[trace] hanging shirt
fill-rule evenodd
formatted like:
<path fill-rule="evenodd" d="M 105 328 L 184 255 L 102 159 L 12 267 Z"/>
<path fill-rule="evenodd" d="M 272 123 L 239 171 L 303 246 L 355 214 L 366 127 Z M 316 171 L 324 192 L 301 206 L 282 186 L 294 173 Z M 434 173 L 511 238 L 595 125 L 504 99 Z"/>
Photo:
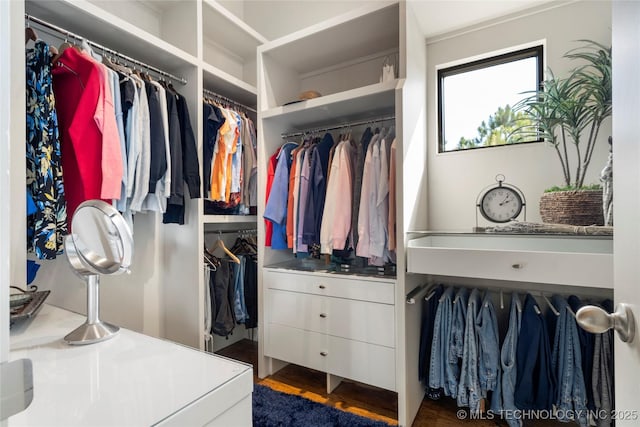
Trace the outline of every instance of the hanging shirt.
<path fill-rule="evenodd" d="M 291 165 L 291 153 L 297 145 L 294 143 L 285 143 L 282 147 L 279 154 L 272 187 L 269 199 L 265 207 L 264 218 L 270 220 L 273 224 L 273 232 L 271 245 L 273 249 L 287 249 L 286 224 L 289 173 Z"/>
<path fill-rule="evenodd" d="M 241 116 L 238 113 L 231 111 L 232 115 L 235 119 L 237 124 L 238 134 L 235 143 L 235 150 L 233 151 L 231 167 L 231 182 L 230 193 L 241 193 L 242 187 L 241 179 L 242 167 L 242 148 L 243 148 L 241 131 L 243 127 Z"/>
<path fill-rule="evenodd" d="M 151 159 L 150 124 L 149 109 L 146 91 L 144 83 L 139 77 L 132 75 L 131 77 L 136 83 L 136 87 L 138 94 L 139 106 L 138 113 L 134 119 L 136 120 L 135 130 L 136 149 L 137 154 L 135 166 L 135 176 L 134 191 L 131 199 L 129 203 L 129 209 L 133 212 L 138 212 L 142 210 L 142 204 L 149 191 L 149 182 Z"/>
<path fill-rule="evenodd" d="M 298 209 L 297 222 L 298 220 L 297 231 L 297 252 L 307 252 L 308 248 L 307 244 L 303 243 L 303 234 L 305 218 L 305 214 L 307 203 L 307 199 L 309 196 L 309 188 L 311 169 L 311 156 L 312 150 L 309 148 L 304 150 L 304 154 L 302 161 L 300 175 Z"/>
<path fill-rule="evenodd" d="M 320 142 L 312 148 L 312 157 L 309 196 L 307 199 L 307 206 L 304 213 L 305 217 L 303 232 L 303 242 L 308 245 L 320 243 L 320 231 L 324 206 L 326 190 L 326 179 L 328 167 L 328 162 L 330 150 L 334 143 L 333 137 L 327 132 Z"/>
<path fill-rule="evenodd" d="M 171 197 L 168 202 L 167 211 L 164 215 L 163 219 L 163 223 L 176 223 L 181 225 L 185 223 L 184 183 L 186 183 L 189 193 L 191 199 L 199 198 L 201 182 L 199 171 L 199 164 L 195 139 L 186 100 L 183 96 L 177 93 L 170 88 L 173 92 L 176 99 L 176 106 L 178 115 L 181 153 L 181 158 L 177 158 L 173 165 Z M 177 141 L 171 140 L 171 146 L 178 151 Z M 172 122 L 175 127 L 175 120 L 170 120 L 170 135 L 175 134 L 172 130 Z M 170 118 L 174 117 L 171 112 Z M 180 153 L 175 155 L 179 157 Z"/>
<path fill-rule="evenodd" d="M 243 155 L 242 174 L 242 203 L 247 207 L 251 206 L 251 191 L 250 187 L 251 181 L 251 177 L 255 175 L 257 171 L 257 155 L 254 147 L 253 140 L 255 137 L 252 126 L 248 117 L 244 116 L 242 122 L 243 123 L 241 136 L 242 140 L 242 151 Z"/>
<path fill-rule="evenodd" d="M 123 171 L 119 145 L 113 136 L 118 134 L 114 109 L 109 90 L 105 91 L 105 81 L 95 61 L 73 48 L 65 49 L 52 70 L 54 91 L 62 139 L 62 161 L 66 176 L 65 189 L 68 211 L 73 215 L 76 209 L 83 201 L 91 199 L 108 199 L 119 198 Z"/>
<path fill-rule="evenodd" d="M 159 83 L 151 81 L 152 82 L 145 82 L 147 90 L 154 93 L 153 98 L 157 98 L 156 115 L 159 111 L 160 116 L 150 121 L 152 140 L 152 149 L 154 144 L 159 144 L 155 149 L 156 153 L 161 153 L 164 158 L 165 164 L 165 169 L 163 174 L 157 178 L 155 185 L 155 191 L 149 193 L 143 203 L 142 209 L 146 211 L 165 212 L 170 191 L 171 179 L 171 155 L 169 141 L 169 130 L 167 106 L 165 89 Z M 153 158 L 154 150 L 152 150 L 152 171 L 154 168 Z M 154 141 L 154 128 L 156 128 L 155 134 L 156 141 Z"/>
<path fill-rule="evenodd" d="M 296 152 L 296 158 L 295 171 L 292 200 L 290 201 L 293 203 L 292 216 L 292 248 L 294 255 L 298 250 L 298 218 L 299 210 L 300 188 L 302 166 L 306 149 L 304 147 Z"/>
<path fill-rule="evenodd" d="M 390 147 L 389 168 L 389 211 L 387 228 L 389 237 L 388 242 L 388 247 L 389 251 L 396 251 L 396 161 L 397 139 L 394 139 Z"/>
<path fill-rule="evenodd" d="M 33 250 L 39 259 L 54 259 L 63 249 L 63 239 L 67 232 L 67 213 L 57 115 L 52 83 L 49 46 L 43 41 L 37 40 L 33 49 L 26 52 L 26 121 L 27 197 L 33 201 L 32 212 L 27 218 L 27 250 Z"/>
<path fill-rule="evenodd" d="M 292 161 L 289 174 L 288 189 L 287 214 L 286 232 L 287 238 L 287 247 L 291 249 L 293 246 L 294 215 L 295 191 L 295 181 L 297 165 L 297 155 L 300 150 L 302 150 L 302 146 L 299 146 L 291 152 Z"/>
<path fill-rule="evenodd" d="M 237 121 L 235 115 L 228 109 L 221 108 L 222 113 L 226 118 L 225 122 L 219 131 L 219 137 L 214 149 L 214 156 L 211 177 L 211 199 L 217 201 L 221 201 L 225 202 L 229 200 L 229 195 L 231 191 L 231 166 L 232 156 L 237 147 L 236 144 L 239 132 L 237 126 Z"/>
<path fill-rule="evenodd" d="M 203 108 L 203 114 L 205 119 L 203 133 L 204 140 L 203 145 L 203 174 L 205 186 L 204 191 L 205 197 L 211 198 L 210 192 L 211 182 L 211 169 L 215 146 L 217 142 L 219 129 L 221 128 L 226 120 L 219 107 L 205 102 Z"/>
<path fill-rule="evenodd" d="M 353 247 L 356 248 L 358 241 L 358 225 L 360 202 L 362 194 L 361 190 L 365 159 L 369 143 L 374 134 L 368 126 L 362 135 L 361 139 L 354 152 L 354 175 L 353 184 L 352 219 Z"/>
<path fill-rule="evenodd" d="M 370 210 L 372 205 L 375 206 L 375 203 L 369 203 L 373 200 L 377 200 L 377 196 L 374 192 L 378 190 L 375 185 L 373 152 L 375 144 L 379 139 L 381 135 L 377 134 L 371 139 L 366 152 L 363 169 L 361 190 L 360 191 L 360 205 L 358 211 L 358 234 L 359 238 L 356 249 L 356 255 L 361 257 L 370 258 Z"/>
<path fill-rule="evenodd" d="M 352 186 L 351 155 L 351 144 L 347 141 L 341 141 L 335 150 L 332 163 L 329 169 L 329 181 L 328 183 L 320 236 L 321 236 L 321 253 L 329 254 L 335 249 L 341 250 L 345 248 L 347 239 L 351 225 L 351 200 L 352 196 L 351 191 Z"/>
<path fill-rule="evenodd" d="M 270 158 L 267 172 L 266 197 L 265 203 L 268 203 L 273 182 L 275 175 L 275 170 L 277 165 L 278 159 L 278 155 L 280 151 L 280 146 L 276 151 Z M 273 230 L 273 223 L 265 218 L 265 246 L 269 247 L 271 246 Z"/>

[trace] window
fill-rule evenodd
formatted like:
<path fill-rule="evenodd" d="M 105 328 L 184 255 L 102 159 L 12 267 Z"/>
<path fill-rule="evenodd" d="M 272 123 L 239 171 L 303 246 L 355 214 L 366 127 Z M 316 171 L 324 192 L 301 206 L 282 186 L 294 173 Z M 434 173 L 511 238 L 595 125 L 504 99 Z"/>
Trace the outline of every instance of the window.
<path fill-rule="evenodd" d="M 519 136 L 511 136 L 512 131 L 518 127 L 526 124 L 523 112 L 515 113 L 511 108 L 526 96 L 525 92 L 536 91 L 542 82 L 543 70 L 543 46 L 537 46 L 438 70 L 438 92 L 439 152 L 444 152 L 527 142 L 534 142 Z"/>

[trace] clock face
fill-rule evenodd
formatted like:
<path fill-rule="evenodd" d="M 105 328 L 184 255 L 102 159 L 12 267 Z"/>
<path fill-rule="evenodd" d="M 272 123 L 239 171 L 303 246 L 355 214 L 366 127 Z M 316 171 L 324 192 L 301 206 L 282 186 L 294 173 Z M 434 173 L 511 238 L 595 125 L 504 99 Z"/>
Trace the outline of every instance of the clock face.
<path fill-rule="evenodd" d="M 486 219 L 493 222 L 502 223 L 507 222 L 517 217 L 520 213 L 523 206 L 523 202 L 519 194 L 514 190 L 508 187 L 498 186 L 487 191 L 482 198 L 480 205 L 480 212 Z"/>

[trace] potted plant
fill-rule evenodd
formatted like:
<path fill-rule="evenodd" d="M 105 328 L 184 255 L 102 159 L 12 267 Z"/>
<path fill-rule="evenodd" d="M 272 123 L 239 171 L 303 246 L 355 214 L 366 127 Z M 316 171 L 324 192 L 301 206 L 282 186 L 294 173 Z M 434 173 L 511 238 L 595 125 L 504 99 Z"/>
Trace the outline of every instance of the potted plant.
<path fill-rule="evenodd" d="M 544 140 L 553 147 L 560 162 L 564 178 L 564 186 L 548 189 L 541 198 L 540 207 L 541 215 L 544 222 L 548 222 L 578 225 L 603 225 L 602 191 L 598 186 L 585 186 L 585 179 L 598 138 L 600 129 L 603 123 L 612 114 L 611 48 L 593 41 L 581 40 L 584 45 L 565 54 L 566 58 L 573 60 L 582 60 L 584 64 L 572 70 L 566 78 L 557 78 L 550 69 L 547 79 L 543 81 L 541 90 L 530 94 L 515 106 L 513 110 L 524 112 L 529 124 L 520 127 L 514 132 L 521 136 L 532 137 Z"/>

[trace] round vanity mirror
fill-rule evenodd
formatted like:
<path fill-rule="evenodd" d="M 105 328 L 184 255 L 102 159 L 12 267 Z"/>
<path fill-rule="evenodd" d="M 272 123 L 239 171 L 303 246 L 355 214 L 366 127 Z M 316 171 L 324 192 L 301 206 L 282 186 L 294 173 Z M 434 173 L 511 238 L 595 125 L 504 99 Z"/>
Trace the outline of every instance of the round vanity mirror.
<path fill-rule="evenodd" d="M 99 289 L 100 275 L 120 274 L 124 272 L 129 272 L 133 250 L 133 238 L 130 228 L 117 210 L 112 206 L 100 200 L 91 200 L 83 202 L 77 209 L 72 220 L 72 233 L 65 237 L 65 252 L 73 271 L 87 283 L 87 319 L 85 323 L 65 337 L 65 341 L 71 344 L 90 344 L 112 338 L 120 328 L 100 320 L 99 315 Z"/>

